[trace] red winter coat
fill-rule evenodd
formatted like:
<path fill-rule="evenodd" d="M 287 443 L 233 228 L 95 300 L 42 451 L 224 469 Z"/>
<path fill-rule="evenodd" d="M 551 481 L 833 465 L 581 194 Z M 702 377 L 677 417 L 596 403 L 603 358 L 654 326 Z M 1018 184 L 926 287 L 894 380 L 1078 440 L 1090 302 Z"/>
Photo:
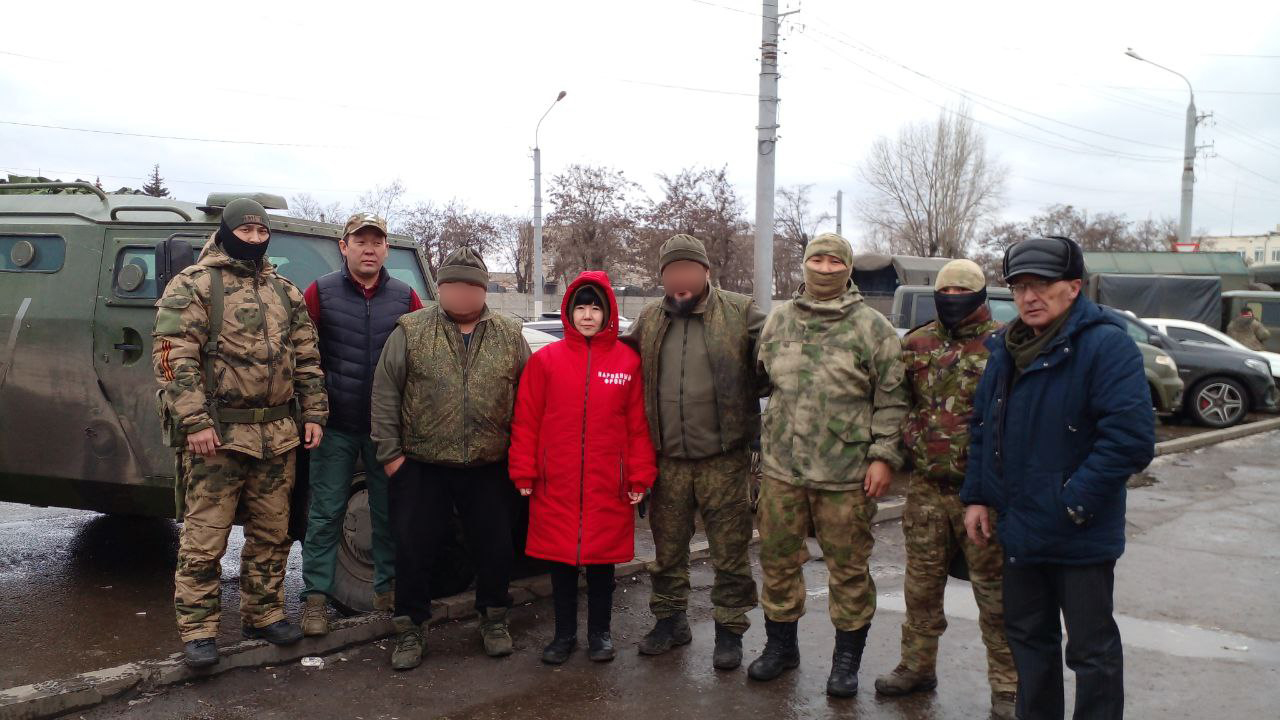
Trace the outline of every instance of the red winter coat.
<path fill-rule="evenodd" d="M 640 356 L 618 340 L 618 306 L 606 273 L 590 271 L 581 274 L 566 290 L 561 312 L 566 338 L 542 348 L 529 359 L 520 380 L 511 435 L 509 466 L 511 479 L 518 488 L 532 488 L 526 553 L 530 556 L 573 565 L 628 562 L 634 558 L 634 512 L 626 494 L 650 489 L 656 477 L 656 464 L 645 415 Z M 579 286 L 593 283 L 609 303 L 607 326 L 588 341 L 572 324 L 572 309 L 568 305 Z"/>

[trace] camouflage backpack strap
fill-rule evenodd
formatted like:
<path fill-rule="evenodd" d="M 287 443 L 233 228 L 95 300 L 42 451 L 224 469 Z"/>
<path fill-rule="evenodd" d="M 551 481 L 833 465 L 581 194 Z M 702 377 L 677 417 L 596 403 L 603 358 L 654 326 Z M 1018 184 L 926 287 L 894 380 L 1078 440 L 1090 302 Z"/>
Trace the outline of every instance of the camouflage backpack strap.
<path fill-rule="evenodd" d="M 207 403 L 211 409 L 215 404 L 214 394 L 216 387 L 213 369 L 214 358 L 219 354 L 220 335 L 223 323 L 225 293 L 221 268 L 214 267 L 209 269 L 210 286 L 208 316 L 208 332 L 206 342 L 202 350 L 204 383 Z"/>

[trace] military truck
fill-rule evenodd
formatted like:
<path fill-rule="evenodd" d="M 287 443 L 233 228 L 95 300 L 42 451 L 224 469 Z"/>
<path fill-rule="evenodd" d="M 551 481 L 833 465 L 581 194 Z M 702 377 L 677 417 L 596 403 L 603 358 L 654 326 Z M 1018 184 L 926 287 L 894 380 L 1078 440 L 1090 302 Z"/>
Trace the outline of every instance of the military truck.
<path fill-rule="evenodd" d="M 235 197 L 251 197 L 270 210 L 287 210 L 285 199 L 269 194 L 213 193 L 203 205 L 147 196 L 106 194 L 89 183 L 0 184 L 0 501 L 91 510 L 103 513 L 160 517 L 174 516 L 173 450 L 164 442 L 155 398 L 157 386 L 151 365 L 154 304 L 173 275 L 192 263 L 217 226 L 222 208 Z M 336 242 L 342 227 L 273 214 L 269 258 L 285 276 L 303 290 L 320 275 L 338 269 L 342 261 Z M 367 496 L 361 470 L 353 478 L 338 559 L 336 602 L 352 612 L 370 609 L 372 597 L 372 560 Z M 426 260 L 409 237 L 392 234 L 386 267 L 391 275 L 411 285 L 426 303 L 436 296 Z M 464 590 L 473 574 L 458 540 L 434 583 L 440 596 Z M 300 451 L 290 534 L 299 541 L 305 534 L 308 461 Z M 523 549 L 526 506 L 518 505 L 512 539 Z"/>

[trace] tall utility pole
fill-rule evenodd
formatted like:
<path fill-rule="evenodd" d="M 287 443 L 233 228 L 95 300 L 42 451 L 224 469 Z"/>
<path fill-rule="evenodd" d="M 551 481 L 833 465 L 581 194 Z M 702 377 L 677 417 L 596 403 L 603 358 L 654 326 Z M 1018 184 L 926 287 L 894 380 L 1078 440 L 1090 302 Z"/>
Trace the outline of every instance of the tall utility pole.
<path fill-rule="evenodd" d="M 533 274 L 534 296 L 534 320 L 541 319 L 544 306 L 544 291 L 543 242 L 540 152 L 538 137 L 541 123 L 558 102 L 566 96 L 567 92 L 562 90 L 540 119 L 535 129 L 535 144 L 533 149 L 534 171 L 534 224 L 533 253 L 534 265 Z"/>
<path fill-rule="evenodd" d="M 1190 243 L 1192 229 L 1194 170 L 1194 164 L 1197 151 L 1195 136 L 1196 128 L 1199 122 L 1209 115 L 1197 115 L 1193 89 L 1190 82 L 1185 76 L 1178 72 L 1140 56 L 1137 52 L 1130 48 L 1124 53 L 1129 57 L 1152 65 L 1176 75 L 1187 84 L 1190 96 L 1186 114 L 1184 136 L 1184 152 L 1181 191 L 1180 220 L 1177 240 L 1181 244 Z"/>
<path fill-rule="evenodd" d="M 837 190 L 836 199 L 836 234 L 843 236 L 842 231 L 842 190 Z"/>
<path fill-rule="evenodd" d="M 777 134 L 778 94 L 778 42 L 780 18 L 799 11 L 792 11 L 779 15 L 777 0 L 763 0 L 757 132 L 757 168 L 756 189 L 754 298 L 759 308 L 766 312 L 771 308 L 773 289 L 773 242 L 775 187 L 775 170 Z"/>

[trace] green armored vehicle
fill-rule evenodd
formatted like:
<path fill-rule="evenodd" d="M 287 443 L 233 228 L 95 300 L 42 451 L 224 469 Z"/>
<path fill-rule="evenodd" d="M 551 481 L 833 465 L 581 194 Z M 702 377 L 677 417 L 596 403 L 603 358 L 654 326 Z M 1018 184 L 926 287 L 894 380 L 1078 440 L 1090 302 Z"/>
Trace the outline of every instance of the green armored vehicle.
<path fill-rule="evenodd" d="M 287 210 L 284 198 L 263 194 L 215 193 L 203 205 L 138 195 L 109 195 L 87 183 L 0 184 L 0 501 L 83 509 L 105 513 L 165 517 L 174 517 L 173 454 L 162 435 L 151 358 L 155 303 L 170 278 L 193 262 L 219 222 L 220 210 L 235 197 L 252 197 L 269 210 Z M 341 226 L 274 215 L 268 259 L 300 289 L 342 265 L 337 243 Z M 372 598 L 372 561 L 367 497 L 360 474 L 355 475 L 339 554 L 336 602 L 352 610 L 369 610 Z M 386 267 L 391 275 L 411 285 L 425 302 L 436 297 L 427 264 L 410 238 L 392 234 Z M 473 576 L 459 544 L 437 581 L 439 594 L 459 592 Z M 306 520 L 307 459 L 300 453 L 291 527 L 294 538 L 302 539 Z M 523 513 L 516 513 L 521 527 L 512 528 L 518 548 L 524 548 Z"/>

